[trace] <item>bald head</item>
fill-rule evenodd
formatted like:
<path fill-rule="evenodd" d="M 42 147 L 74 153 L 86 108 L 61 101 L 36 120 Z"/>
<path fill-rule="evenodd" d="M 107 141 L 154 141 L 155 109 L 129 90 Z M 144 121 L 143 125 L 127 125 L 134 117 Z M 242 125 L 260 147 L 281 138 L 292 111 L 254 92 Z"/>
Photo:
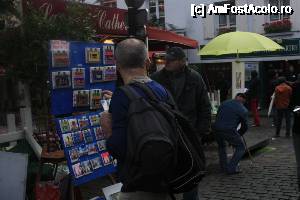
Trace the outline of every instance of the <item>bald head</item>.
<path fill-rule="evenodd" d="M 132 39 L 127 39 L 119 43 L 117 46 L 115 54 L 116 62 L 117 66 L 123 69 L 144 68 L 148 55 L 146 47 L 144 43 L 140 40 L 131 38 Z"/>

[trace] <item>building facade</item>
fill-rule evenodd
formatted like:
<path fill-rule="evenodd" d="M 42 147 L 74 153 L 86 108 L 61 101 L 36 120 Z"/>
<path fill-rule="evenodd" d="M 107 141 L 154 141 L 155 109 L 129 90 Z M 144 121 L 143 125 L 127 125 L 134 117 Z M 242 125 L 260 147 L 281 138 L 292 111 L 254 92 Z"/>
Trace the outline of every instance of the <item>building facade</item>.
<path fill-rule="evenodd" d="M 164 22 L 164 28 L 184 35 L 198 41 L 200 45 L 199 49 L 187 50 L 189 64 L 200 64 L 203 72 L 203 75 L 209 86 L 213 90 L 216 84 L 218 78 L 216 74 L 223 74 L 227 80 L 232 83 L 232 95 L 242 90 L 246 87 L 249 80 L 251 70 L 257 70 L 260 74 L 262 81 L 262 91 L 270 91 L 262 95 L 262 100 L 263 104 L 267 104 L 269 93 L 271 93 L 269 83 L 274 73 L 289 76 L 289 73 L 300 73 L 300 1 L 293 0 L 220 0 L 146 0 L 146 7 L 150 10 L 150 15 L 155 14 L 157 18 L 164 17 L 159 21 Z M 236 63 L 236 57 L 208 58 L 198 56 L 198 50 L 212 39 L 221 34 L 230 31 L 245 31 L 258 33 L 268 37 L 283 46 L 286 50 L 274 53 L 252 54 L 240 58 L 241 63 Z M 251 4 L 259 6 L 270 4 L 276 6 L 289 5 L 293 8 L 294 12 L 292 16 L 284 15 L 207 15 L 205 19 L 200 17 L 196 18 L 191 17 L 191 4 L 220 5 L 227 4 L 241 6 L 247 4 Z M 127 8 L 124 0 L 117 0 L 117 7 L 125 9 Z M 279 21 L 291 24 L 284 28 L 275 24 Z M 236 84 L 241 81 L 238 79 L 242 79 L 242 83 L 237 89 Z M 269 23 L 269 28 L 263 25 Z M 164 9 L 162 14 L 159 13 Z"/>
<path fill-rule="evenodd" d="M 117 0 L 100 0 L 100 4 L 101 6 L 110 7 L 117 7 Z"/>
<path fill-rule="evenodd" d="M 250 72 L 254 70 L 258 71 L 261 81 L 261 104 L 263 107 L 268 105 L 270 95 L 273 93 L 273 88 L 270 83 L 275 75 L 286 76 L 289 81 L 294 81 L 297 73 L 300 73 L 300 2 L 291 0 L 243 0 L 235 1 L 231 0 L 229 1 L 207 1 L 208 4 L 212 3 L 216 5 L 227 3 L 233 5 L 241 6 L 245 4 L 251 4 L 260 6 L 269 4 L 273 6 L 291 6 L 294 11 L 293 15 L 232 15 L 208 16 L 202 20 L 201 37 L 199 41 L 201 45 L 205 45 L 213 38 L 220 34 L 231 31 L 242 31 L 255 32 L 265 36 L 273 40 L 283 46 L 286 50 L 275 52 L 257 53 L 250 54 L 240 58 L 241 63 L 239 63 L 237 68 L 235 61 L 237 59 L 233 57 L 211 58 L 201 58 L 200 61 L 204 67 L 211 85 L 214 85 L 215 81 L 214 75 L 220 71 L 223 73 L 227 74 L 227 77 L 231 75 L 232 89 L 233 87 L 232 95 L 241 90 L 236 87 L 237 79 L 237 72 L 241 72 L 244 85 L 243 84 L 241 89 L 248 86 L 247 84 L 250 79 Z"/>

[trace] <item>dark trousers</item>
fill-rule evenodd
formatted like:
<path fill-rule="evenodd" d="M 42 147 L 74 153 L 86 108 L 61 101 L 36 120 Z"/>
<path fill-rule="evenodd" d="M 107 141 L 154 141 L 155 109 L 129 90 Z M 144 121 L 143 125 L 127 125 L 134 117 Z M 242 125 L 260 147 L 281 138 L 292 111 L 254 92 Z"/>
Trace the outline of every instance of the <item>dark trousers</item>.
<path fill-rule="evenodd" d="M 274 126 L 276 126 L 277 120 L 277 112 L 275 107 L 273 105 L 272 112 L 272 122 Z"/>
<path fill-rule="evenodd" d="M 254 120 L 254 125 L 259 126 L 260 126 L 260 119 L 258 109 L 258 99 L 256 98 L 254 98 L 250 100 L 250 106 L 251 110 Z"/>
<path fill-rule="evenodd" d="M 276 136 L 279 136 L 280 134 L 281 127 L 282 123 L 283 117 L 285 117 L 286 123 L 286 136 L 290 136 L 291 119 L 291 113 L 289 109 L 288 108 L 286 109 L 277 109 L 277 115 L 276 119 L 277 117 L 276 130 Z"/>
<path fill-rule="evenodd" d="M 240 135 L 239 135 L 237 131 L 226 131 L 220 132 L 222 131 L 217 131 L 216 134 L 216 140 L 218 144 L 219 148 L 219 158 L 221 169 L 225 172 L 232 173 L 236 171 L 237 170 L 237 166 L 239 162 L 243 156 L 245 152 L 245 146 Z M 227 142 L 235 147 L 235 150 L 233 155 L 231 159 L 228 164 L 227 158 L 226 145 L 225 141 L 227 141 Z"/>

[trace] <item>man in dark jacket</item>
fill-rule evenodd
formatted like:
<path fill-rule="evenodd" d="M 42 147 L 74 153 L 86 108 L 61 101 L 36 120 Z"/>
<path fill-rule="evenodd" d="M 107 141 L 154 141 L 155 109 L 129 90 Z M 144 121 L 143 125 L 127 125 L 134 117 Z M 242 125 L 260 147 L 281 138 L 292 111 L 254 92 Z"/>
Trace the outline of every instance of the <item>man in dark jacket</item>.
<path fill-rule="evenodd" d="M 203 135 L 209 132 L 210 125 L 211 119 L 211 106 L 209 100 L 207 91 L 206 86 L 200 74 L 186 66 L 186 57 L 184 52 L 182 48 L 176 47 L 172 47 L 167 50 L 166 55 L 166 65 L 162 70 L 155 73 L 150 77 L 159 83 L 163 86 L 170 91 L 177 105 L 179 110 L 190 120 L 196 131 L 200 140 Z M 197 200 L 197 187 L 191 191 L 184 194 L 183 197 L 184 200 Z"/>
<path fill-rule="evenodd" d="M 174 98 L 180 111 L 191 121 L 198 134 L 199 138 L 205 134 L 209 132 L 210 125 L 211 119 L 211 106 L 209 100 L 207 91 L 206 86 L 200 74 L 192 69 L 188 68 L 186 65 L 186 57 L 184 52 L 182 48 L 176 47 L 172 47 L 167 50 L 166 55 L 166 65 L 162 70 L 155 73 L 151 76 L 151 78 L 161 84 L 170 91 Z"/>
<path fill-rule="evenodd" d="M 297 80 L 294 84 L 291 102 L 291 106 L 294 111 L 294 122 L 292 132 L 293 132 L 293 136 L 294 146 L 296 158 L 297 167 L 298 181 L 298 186 L 300 191 L 300 112 L 299 110 L 297 111 L 294 109 L 300 106 L 300 74 L 298 74 L 297 79 Z"/>
<path fill-rule="evenodd" d="M 219 159 L 221 168 L 223 172 L 230 174 L 234 174 L 239 172 L 239 169 L 237 169 L 238 164 L 240 160 L 244 154 L 245 150 L 245 146 L 241 137 L 248 129 L 247 121 L 247 117 L 248 111 L 243 105 L 246 101 L 246 96 L 242 93 L 238 93 L 234 100 L 228 100 L 221 104 L 216 117 L 216 121 L 214 127 L 216 134 L 216 139 L 219 146 Z M 229 163 L 228 163 L 227 159 L 226 146 L 225 141 L 234 146 L 235 147 L 235 151 Z M 240 123 L 241 127 L 238 131 L 237 129 Z"/>
<path fill-rule="evenodd" d="M 258 79 L 258 75 L 257 71 L 253 70 L 251 73 L 251 78 L 247 93 L 248 94 L 246 94 L 250 101 L 250 108 L 254 119 L 254 123 L 253 126 L 260 126 L 260 119 L 258 111 L 259 94 L 260 80 Z"/>

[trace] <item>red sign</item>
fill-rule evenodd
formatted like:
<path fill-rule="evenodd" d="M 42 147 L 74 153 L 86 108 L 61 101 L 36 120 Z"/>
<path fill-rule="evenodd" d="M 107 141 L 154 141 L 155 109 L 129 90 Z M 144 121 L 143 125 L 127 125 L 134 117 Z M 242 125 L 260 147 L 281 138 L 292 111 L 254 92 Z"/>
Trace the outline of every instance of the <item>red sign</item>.
<path fill-rule="evenodd" d="M 98 34 L 106 34 L 127 35 L 127 28 L 125 22 L 125 15 L 127 10 L 105 7 L 95 5 L 83 4 L 88 9 L 91 14 L 92 12 L 93 23 Z M 27 0 L 27 2 L 23 1 L 24 3 L 23 5 L 25 9 L 31 4 L 34 8 L 42 10 L 45 14 L 45 16 L 51 16 L 62 13 L 65 13 L 67 5 L 71 3 L 63 0 Z"/>
<path fill-rule="evenodd" d="M 90 6 L 91 8 L 92 13 L 94 14 L 93 17 L 96 23 L 97 30 L 99 34 L 106 33 L 110 34 L 125 35 L 127 34 L 127 28 L 125 22 L 125 18 L 126 10 L 120 9 L 112 8 L 97 6 Z"/>

